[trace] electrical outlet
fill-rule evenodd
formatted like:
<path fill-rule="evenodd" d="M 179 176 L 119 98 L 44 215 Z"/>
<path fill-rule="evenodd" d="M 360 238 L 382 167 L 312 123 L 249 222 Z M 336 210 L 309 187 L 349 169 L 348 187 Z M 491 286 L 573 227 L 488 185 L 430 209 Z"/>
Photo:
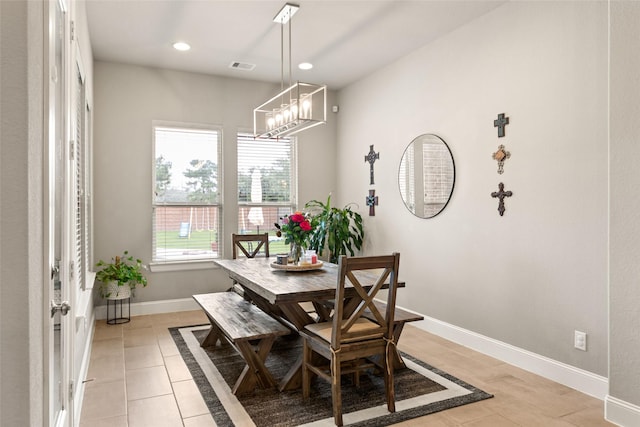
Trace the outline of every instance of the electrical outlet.
<path fill-rule="evenodd" d="M 575 348 L 583 351 L 587 351 L 587 333 L 583 332 L 577 330 L 575 331 L 574 332 L 574 346 Z"/>

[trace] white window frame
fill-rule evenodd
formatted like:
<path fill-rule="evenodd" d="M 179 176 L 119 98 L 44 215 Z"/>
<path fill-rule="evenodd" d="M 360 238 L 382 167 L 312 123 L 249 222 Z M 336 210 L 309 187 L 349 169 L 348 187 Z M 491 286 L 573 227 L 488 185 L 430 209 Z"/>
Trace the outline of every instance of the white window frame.
<path fill-rule="evenodd" d="M 92 190 L 93 186 L 92 177 L 93 164 L 92 159 L 92 112 L 85 81 L 85 73 L 80 54 L 76 44 L 76 56 L 72 87 L 74 92 L 72 97 L 73 119 L 71 131 L 72 135 L 70 151 L 72 158 L 72 191 L 74 195 L 71 220 L 75 236 L 71 253 L 74 265 L 73 276 L 77 287 L 82 291 L 92 290 L 95 276 L 93 269 L 93 211 Z"/>
<path fill-rule="evenodd" d="M 258 163 L 249 167 L 242 163 L 241 144 L 256 144 L 261 149 L 268 150 L 270 144 L 277 143 L 277 139 L 270 140 L 261 138 L 256 140 L 249 132 L 237 132 L 237 156 L 236 160 L 237 164 L 237 173 L 238 189 L 236 194 L 238 206 L 238 223 L 236 228 L 238 232 L 257 233 L 259 228 L 256 225 L 244 228 L 239 219 L 248 212 L 255 208 L 261 208 L 265 215 L 264 221 L 263 225 L 259 227 L 260 233 L 271 232 L 275 230 L 273 223 L 279 221 L 278 214 L 274 217 L 268 215 L 269 209 L 277 208 L 279 212 L 285 213 L 294 212 L 297 208 L 297 191 L 298 187 L 297 168 L 297 141 L 295 137 L 286 138 L 290 143 L 289 159 L 290 165 L 289 173 L 290 181 L 290 199 L 286 202 L 279 202 L 266 200 L 259 202 L 248 200 L 240 200 L 240 177 L 241 173 L 246 174 L 255 167 L 260 167 Z M 272 236 L 274 240 L 280 240 L 273 236 Z"/>
<path fill-rule="evenodd" d="M 184 270 L 207 269 L 213 268 L 212 259 L 222 258 L 223 248 L 221 236 L 223 236 L 224 176 L 223 147 L 223 127 L 218 125 L 154 120 L 152 124 L 152 154 L 151 158 L 152 166 L 152 215 L 151 219 L 152 231 L 152 250 L 150 268 L 153 272 Z M 217 132 L 217 168 L 218 202 L 202 204 L 196 203 L 157 203 L 154 192 L 156 188 L 156 128 L 165 128 Z M 155 226 L 154 220 L 156 208 L 165 206 L 186 207 L 196 207 L 209 206 L 218 209 L 216 225 L 219 238 L 219 247 L 216 256 L 201 256 L 194 258 L 174 259 L 160 259 L 156 257 Z"/>

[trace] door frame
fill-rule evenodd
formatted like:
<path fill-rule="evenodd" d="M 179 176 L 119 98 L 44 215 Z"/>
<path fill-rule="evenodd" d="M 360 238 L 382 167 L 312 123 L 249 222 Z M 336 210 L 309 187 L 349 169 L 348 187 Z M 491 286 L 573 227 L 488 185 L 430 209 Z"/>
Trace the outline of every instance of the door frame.
<path fill-rule="evenodd" d="M 70 205 L 71 200 L 69 143 L 70 139 L 70 47 L 70 17 L 68 0 L 46 0 L 44 14 L 44 88 L 44 185 L 43 189 L 44 211 L 44 284 L 43 312 L 44 334 L 44 391 L 43 395 L 44 419 L 46 425 L 58 427 L 70 427 L 75 424 L 72 394 L 73 350 L 73 321 L 74 317 L 73 307 L 65 316 L 60 316 L 60 372 L 56 374 L 55 356 L 54 320 L 51 314 L 51 303 L 54 298 L 52 270 L 56 263 L 56 245 L 59 245 L 59 279 L 61 283 L 60 301 L 74 301 L 73 296 L 70 234 L 71 230 Z M 61 57 L 62 70 L 56 69 L 56 13 L 59 7 L 63 14 L 61 26 L 63 33 L 61 45 Z M 61 403 L 59 412 L 56 406 L 56 388 L 59 384 L 58 394 Z M 57 93 L 54 77 L 62 84 L 62 91 Z M 61 203 L 56 207 L 56 190 L 60 192 Z M 58 134 L 62 140 L 57 144 Z M 56 132 L 61 125 L 60 134 Z"/>

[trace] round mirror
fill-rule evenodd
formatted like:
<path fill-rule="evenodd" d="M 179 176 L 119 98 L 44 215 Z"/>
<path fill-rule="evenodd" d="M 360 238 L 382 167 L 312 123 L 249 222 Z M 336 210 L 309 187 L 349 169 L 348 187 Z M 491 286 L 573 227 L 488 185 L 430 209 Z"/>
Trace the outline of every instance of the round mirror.
<path fill-rule="evenodd" d="M 450 199 L 453 190 L 455 179 L 455 167 L 452 154 L 447 144 L 438 136 L 431 134 L 424 134 L 414 139 L 405 150 L 400 163 L 398 178 L 400 193 L 405 205 L 410 212 L 421 218 L 430 218 L 434 217 L 444 210 Z"/>

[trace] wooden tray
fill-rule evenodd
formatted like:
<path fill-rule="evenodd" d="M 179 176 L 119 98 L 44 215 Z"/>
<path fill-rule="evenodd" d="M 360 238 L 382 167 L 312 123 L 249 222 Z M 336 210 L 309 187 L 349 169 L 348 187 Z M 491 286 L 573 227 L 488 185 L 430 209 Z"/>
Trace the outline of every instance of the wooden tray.
<path fill-rule="evenodd" d="M 323 264 L 322 260 L 314 264 L 303 265 L 285 264 L 287 265 L 279 264 L 273 262 L 270 264 L 272 268 L 279 270 L 291 271 L 295 272 L 306 271 L 316 270 L 322 268 Z"/>

